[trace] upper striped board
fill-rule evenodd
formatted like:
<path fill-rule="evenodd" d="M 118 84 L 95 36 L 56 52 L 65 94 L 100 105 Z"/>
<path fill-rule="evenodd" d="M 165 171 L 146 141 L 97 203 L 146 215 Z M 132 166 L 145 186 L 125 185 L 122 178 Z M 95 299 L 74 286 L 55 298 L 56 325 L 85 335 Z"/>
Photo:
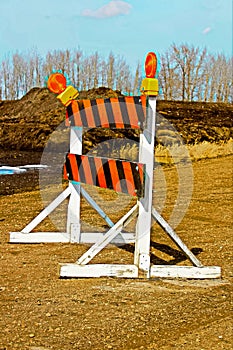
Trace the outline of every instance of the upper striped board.
<path fill-rule="evenodd" d="M 73 100 L 67 108 L 66 115 L 66 125 L 70 126 L 87 127 L 92 128 L 97 127 L 123 129 L 127 128 L 136 129 L 142 129 L 146 118 L 147 96 L 135 96 L 133 97 L 125 97 L 101 99 L 83 100 Z"/>
<path fill-rule="evenodd" d="M 71 181 L 83 183 L 96 186 L 103 188 L 113 189 L 117 192 L 122 192 L 134 196 L 143 197 L 144 193 L 145 165 L 140 163 L 125 161 L 114 159 L 95 157 L 68 153 L 64 167 L 64 178 Z"/>

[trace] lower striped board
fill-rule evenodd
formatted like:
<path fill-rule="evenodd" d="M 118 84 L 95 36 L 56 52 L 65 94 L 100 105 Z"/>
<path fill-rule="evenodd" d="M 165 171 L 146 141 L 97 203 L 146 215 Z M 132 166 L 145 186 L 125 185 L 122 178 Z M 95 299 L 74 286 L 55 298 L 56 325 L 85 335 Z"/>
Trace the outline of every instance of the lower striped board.
<path fill-rule="evenodd" d="M 64 178 L 71 181 L 97 186 L 102 188 L 106 188 L 114 190 L 117 192 L 121 192 L 126 193 L 132 196 L 143 197 L 144 191 L 145 165 L 140 163 L 99 157 L 93 157 L 68 153 L 64 167 Z"/>

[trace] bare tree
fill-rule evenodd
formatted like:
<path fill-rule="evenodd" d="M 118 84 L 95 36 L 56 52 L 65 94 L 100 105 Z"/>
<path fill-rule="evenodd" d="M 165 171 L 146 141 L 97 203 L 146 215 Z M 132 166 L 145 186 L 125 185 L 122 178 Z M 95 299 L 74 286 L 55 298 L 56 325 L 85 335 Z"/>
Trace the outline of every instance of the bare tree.
<path fill-rule="evenodd" d="M 73 51 L 71 55 L 71 60 L 70 71 L 69 76 L 73 85 L 78 89 L 80 89 L 80 69 L 82 56 L 83 54 L 81 50 L 79 49 L 74 51 Z"/>
<path fill-rule="evenodd" d="M 125 77 L 127 70 L 128 72 L 128 67 L 126 62 L 124 58 L 120 56 L 119 56 L 115 59 L 114 72 L 115 70 L 114 77 L 115 77 L 114 82 L 114 87 L 118 90 L 122 91 L 125 83 Z"/>
<path fill-rule="evenodd" d="M 107 84 L 109 88 L 113 88 L 115 76 L 115 69 L 114 65 L 115 61 L 115 58 L 112 52 L 111 51 L 108 58 L 107 67 Z"/>
<path fill-rule="evenodd" d="M 102 59 L 100 63 L 100 85 L 102 86 L 106 86 L 107 84 L 107 65 L 104 59 Z"/>
<path fill-rule="evenodd" d="M 132 90 L 133 95 L 137 95 L 140 93 L 139 89 L 140 91 L 141 79 L 141 75 L 140 62 L 138 62 L 133 79 L 133 92 Z"/>
<path fill-rule="evenodd" d="M 11 85 L 9 87 L 10 92 L 10 96 L 12 99 L 14 98 L 18 99 L 20 95 L 20 90 L 23 89 L 21 90 L 27 89 L 27 86 L 25 86 L 24 74 L 24 70 L 25 68 L 22 56 L 17 53 L 15 54 L 14 54 L 12 58 L 13 68 Z"/>
<path fill-rule="evenodd" d="M 188 84 L 187 88 L 189 92 L 188 93 L 188 100 L 193 101 L 198 95 L 198 91 L 200 87 L 201 86 L 203 73 L 205 60 L 206 60 L 207 52 L 206 48 L 205 47 L 202 51 L 198 48 L 192 48 L 191 51 L 192 55 L 192 59 L 190 61 L 190 65 L 188 68 Z"/>
<path fill-rule="evenodd" d="M 214 57 L 210 55 L 208 55 L 205 62 L 203 70 L 202 79 L 200 86 L 199 84 L 198 95 L 198 100 L 202 100 L 205 102 L 207 102 L 209 100 L 210 96 L 210 89 L 212 78 L 212 73 L 214 61 Z"/>
<path fill-rule="evenodd" d="M 3 98 L 5 99 L 9 99 L 10 97 L 9 91 L 10 83 L 11 67 L 9 57 L 8 57 L 4 60 L 2 61 L 1 72 L 2 72 L 3 90 Z"/>
<path fill-rule="evenodd" d="M 92 69 L 91 68 L 92 78 L 92 86 L 95 88 L 97 88 L 99 83 L 100 68 L 99 57 L 98 52 L 94 52 L 96 53 L 90 57 L 90 61 Z"/>
<path fill-rule="evenodd" d="M 160 58 L 160 64 L 161 66 L 159 75 L 159 79 L 160 85 L 162 89 L 163 98 L 166 100 L 170 100 L 174 99 L 179 98 L 180 94 L 180 83 L 178 74 L 176 70 L 177 70 L 177 65 L 174 61 L 172 55 L 171 49 L 167 50 L 164 55 L 163 53 Z"/>
<path fill-rule="evenodd" d="M 173 54 L 172 52 L 172 57 L 177 64 L 177 69 L 178 67 L 180 72 L 181 88 L 182 89 L 181 96 L 183 102 L 186 98 L 185 94 L 186 90 L 186 82 L 187 68 L 187 64 L 189 59 L 188 54 L 188 50 L 187 46 L 183 45 L 181 47 L 177 47 L 174 43 L 172 46 Z"/>
<path fill-rule="evenodd" d="M 43 64 L 42 70 L 45 76 L 45 77 L 50 75 L 55 68 L 54 65 L 54 61 L 53 54 L 50 52 L 48 52 L 45 58 L 45 60 Z"/>
<path fill-rule="evenodd" d="M 204 77 L 206 67 L 205 63 L 207 59 L 207 52 L 206 48 L 202 49 L 198 47 L 190 46 L 183 44 L 179 46 L 173 44 L 161 57 L 161 62 L 160 81 L 163 93 L 164 99 L 180 99 L 184 101 L 191 101 L 196 100 L 203 95 L 202 85 L 205 81 Z M 208 74 L 206 76 L 207 79 Z"/>
<path fill-rule="evenodd" d="M 226 102 L 232 103 L 233 101 L 233 62 L 233 56 L 226 61 L 226 66 L 224 74 L 225 79 L 224 80 L 224 95 L 223 102 L 228 103 Z"/>

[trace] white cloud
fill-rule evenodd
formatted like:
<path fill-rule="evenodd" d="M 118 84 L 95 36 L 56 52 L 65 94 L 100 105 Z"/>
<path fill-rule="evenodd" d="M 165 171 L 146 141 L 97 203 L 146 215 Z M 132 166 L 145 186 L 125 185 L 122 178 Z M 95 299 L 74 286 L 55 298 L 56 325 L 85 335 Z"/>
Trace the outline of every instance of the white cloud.
<path fill-rule="evenodd" d="M 213 29 L 210 27 L 206 27 L 202 32 L 202 34 L 207 34 L 208 33 Z"/>
<path fill-rule="evenodd" d="M 101 18 L 105 18 L 114 17 L 120 15 L 127 15 L 130 11 L 132 7 L 130 4 L 124 1 L 123 1 L 114 0 L 109 2 L 109 3 L 98 9 L 94 10 L 87 9 L 82 12 L 82 16 L 88 17 Z"/>

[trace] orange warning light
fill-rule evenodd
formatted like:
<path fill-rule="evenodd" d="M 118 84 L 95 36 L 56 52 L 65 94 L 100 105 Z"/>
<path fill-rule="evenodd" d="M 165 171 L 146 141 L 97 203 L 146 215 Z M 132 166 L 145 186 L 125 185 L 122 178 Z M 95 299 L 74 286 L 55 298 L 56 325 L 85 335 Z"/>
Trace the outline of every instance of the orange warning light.
<path fill-rule="evenodd" d="M 149 78 L 154 78 L 156 74 L 157 66 L 157 58 L 155 53 L 153 52 L 149 52 L 147 55 L 145 62 L 145 67 L 146 77 Z"/>
<path fill-rule="evenodd" d="M 65 76 L 61 73 L 54 73 L 49 76 L 47 83 L 48 88 L 50 91 L 55 93 L 58 94 L 62 93 L 66 88 L 66 80 Z"/>

